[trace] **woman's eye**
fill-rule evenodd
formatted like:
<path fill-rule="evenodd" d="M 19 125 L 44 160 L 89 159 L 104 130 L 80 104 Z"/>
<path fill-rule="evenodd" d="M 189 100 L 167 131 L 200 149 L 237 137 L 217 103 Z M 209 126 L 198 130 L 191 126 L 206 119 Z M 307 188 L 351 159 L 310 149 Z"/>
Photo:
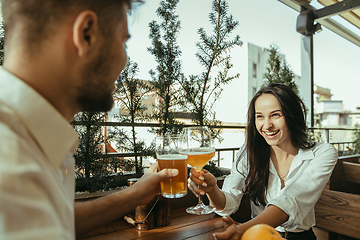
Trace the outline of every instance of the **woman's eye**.
<path fill-rule="evenodd" d="M 282 116 L 278 113 L 275 113 L 271 116 L 275 117 L 279 117 Z"/>
<path fill-rule="evenodd" d="M 260 115 L 256 115 L 257 120 L 258 119 L 263 117 Z"/>

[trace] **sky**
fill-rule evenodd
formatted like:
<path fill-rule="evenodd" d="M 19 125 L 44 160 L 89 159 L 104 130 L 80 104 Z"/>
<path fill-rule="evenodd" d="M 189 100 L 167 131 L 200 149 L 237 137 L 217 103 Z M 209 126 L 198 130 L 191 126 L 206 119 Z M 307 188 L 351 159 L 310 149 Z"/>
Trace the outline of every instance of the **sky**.
<path fill-rule="evenodd" d="M 279 48 L 280 53 L 284 54 L 294 73 L 301 77 L 300 34 L 296 32 L 296 20 L 299 13 L 276 0 L 227 0 L 229 7 L 229 12 L 239 23 L 232 36 L 239 35 L 242 41 L 251 43 L 266 48 L 275 43 Z M 333 95 L 332 100 L 343 100 L 344 109 L 355 111 L 356 106 L 360 106 L 359 85 L 360 47 L 355 45 L 323 27 L 323 31 L 314 35 L 314 81 L 316 85 L 330 89 Z M 181 30 L 177 40 L 182 52 L 182 64 L 184 75 L 197 74 L 203 70 L 196 60 L 195 54 L 197 50 L 195 44 L 199 39 L 197 28 L 204 27 L 208 34 L 213 30 L 208 20 L 208 15 L 211 11 L 212 0 L 180 0 L 177 6 L 177 13 L 181 22 Z M 139 64 L 139 73 L 137 77 L 144 79 L 150 79 L 148 72 L 157 66 L 153 56 L 146 50 L 151 44 L 149 37 L 149 24 L 152 20 L 161 21 L 155 14 L 161 0 L 147 0 L 144 4 L 135 10 L 129 18 L 129 30 L 131 37 L 128 43 L 128 54 L 132 60 Z M 233 67 L 232 74 L 240 73 L 240 78 L 227 85 L 220 99 L 216 105 L 217 118 L 225 122 L 236 122 L 245 123 L 246 116 L 247 100 L 247 75 L 244 68 L 246 56 L 245 45 L 241 47 L 235 47 L 231 52 Z"/>

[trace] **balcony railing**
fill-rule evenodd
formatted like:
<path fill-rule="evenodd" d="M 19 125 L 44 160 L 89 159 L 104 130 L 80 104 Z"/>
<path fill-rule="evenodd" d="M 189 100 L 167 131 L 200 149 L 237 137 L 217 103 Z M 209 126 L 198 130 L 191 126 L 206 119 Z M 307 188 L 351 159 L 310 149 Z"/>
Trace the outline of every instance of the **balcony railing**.
<path fill-rule="evenodd" d="M 356 152 L 354 146 L 354 142 L 332 142 L 329 144 L 332 144 L 338 151 L 338 156 L 348 156 L 356 154 Z M 220 168 L 221 158 L 221 153 L 226 153 L 231 152 L 232 154 L 232 163 L 237 160 L 236 159 L 236 153 L 239 149 L 241 147 L 236 147 L 232 148 L 216 148 L 215 151 L 215 157 L 214 161 L 216 161 L 216 165 Z M 134 153 L 129 152 L 127 153 L 107 153 L 111 156 L 114 157 L 125 158 L 130 157 L 134 157 Z M 142 155 L 138 157 L 142 160 Z"/>
<path fill-rule="evenodd" d="M 347 156 L 356 154 L 355 145 L 355 143 L 353 142 L 330 142 L 338 151 L 338 156 Z"/>
<path fill-rule="evenodd" d="M 332 141 L 332 132 L 341 131 L 347 131 L 351 132 L 356 130 L 355 129 L 349 128 L 311 128 L 310 130 L 316 134 L 320 135 L 320 141 L 327 142 L 333 145 L 338 151 L 338 156 L 345 156 L 355 154 L 355 143 L 350 141 Z M 237 147 L 223 148 L 216 148 L 216 155 L 215 160 L 219 167 L 222 159 L 221 157 L 226 153 L 230 154 L 231 152 L 232 158 L 233 163 L 236 159 L 236 153 L 241 146 L 235 146 Z M 129 127 L 131 124 L 125 124 L 117 122 L 105 122 L 101 123 L 97 122 L 96 124 L 104 126 L 108 126 Z M 114 157 L 125 158 L 129 158 L 134 157 L 134 153 L 127 152 L 125 153 L 107 153 Z M 218 128 L 225 129 L 240 129 L 244 130 L 246 126 L 242 125 L 225 125 Z M 138 127 L 146 127 L 148 128 L 153 127 L 159 127 L 160 125 L 156 123 L 136 123 L 135 126 Z M 84 125 L 84 122 L 73 122 L 74 125 Z M 142 156 L 138 157 L 142 160 Z M 195 126 L 193 125 L 186 125 L 189 126 Z"/>

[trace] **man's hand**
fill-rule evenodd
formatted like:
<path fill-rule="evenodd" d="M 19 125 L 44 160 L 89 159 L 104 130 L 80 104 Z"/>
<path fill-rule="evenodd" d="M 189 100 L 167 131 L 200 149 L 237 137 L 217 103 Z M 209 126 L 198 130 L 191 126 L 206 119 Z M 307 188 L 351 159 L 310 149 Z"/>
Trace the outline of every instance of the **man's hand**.
<path fill-rule="evenodd" d="M 75 216 L 76 234 L 79 236 L 92 230 L 98 227 L 109 223 L 128 213 L 129 211 L 139 205 L 144 205 L 151 201 L 160 190 L 160 181 L 166 178 L 177 176 L 178 172 L 178 169 L 165 169 L 161 171 L 158 171 L 158 164 L 154 163 L 146 172 L 134 185 L 126 189 L 91 201 L 79 202 L 75 203 Z"/>
<path fill-rule="evenodd" d="M 160 192 L 160 181 L 167 178 L 175 177 L 180 172 L 176 169 L 164 169 L 160 171 L 158 171 L 159 169 L 157 161 L 156 163 L 152 164 L 150 167 L 138 181 L 132 187 L 136 188 L 137 193 L 137 197 L 141 202 L 141 204 L 146 204 L 152 200 L 156 194 Z"/>
<path fill-rule="evenodd" d="M 232 240 L 238 240 L 241 238 L 242 234 L 240 231 L 239 227 L 237 227 L 241 224 L 236 223 L 231 217 L 227 216 L 222 218 L 223 222 L 224 222 L 224 226 L 226 229 L 224 232 L 220 233 L 216 233 L 214 234 L 214 238 L 219 240 L 223 240 L 227 239 Z"/>

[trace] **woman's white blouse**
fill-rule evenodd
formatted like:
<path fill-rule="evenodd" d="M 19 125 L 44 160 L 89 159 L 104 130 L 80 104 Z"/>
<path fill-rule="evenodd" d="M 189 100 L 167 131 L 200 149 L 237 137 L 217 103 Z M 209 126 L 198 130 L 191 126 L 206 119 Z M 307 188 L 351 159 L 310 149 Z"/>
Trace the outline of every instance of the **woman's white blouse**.
<path fill-rule="evenodd" d="M 315 225 L 315 218 L 314 207 L 330 177 L 333 169 L 337 161 L 337 152 L 331 144 L 325 143 L 317 143 L 311 149 L 300 149 L 298 153 L 293 160 L 287 177 L 285 181 L 285 187 L 281 190 L 281 181 L 273 164 L 270 160 L 270 168 L 269 181 L 266 197 L 267 206 L 261 205 L 257 206 L 251 201 L 251 209 L 252 217 L 256 217 L 269 205 L 274 205 L 280 208 L 289 216 L 288 221 L 275 229 L 282 232 L 288 231 L 295 232 L 304 231 Z M 223 216 L 232 214 L 238 209 L 245 189 L 245 180 L 248 173 L 248 166 L 246 154 L 245 153 L 236 167 L 236 161 L 232 168 L 231 173 L 225 180 L 222 189 L 226 197 L 226 203 L 225 208 L 221 211 L 217 211 L 218 214 Z M 237 152 L 237 160 L 243 149 L 243 147 Z"/>

